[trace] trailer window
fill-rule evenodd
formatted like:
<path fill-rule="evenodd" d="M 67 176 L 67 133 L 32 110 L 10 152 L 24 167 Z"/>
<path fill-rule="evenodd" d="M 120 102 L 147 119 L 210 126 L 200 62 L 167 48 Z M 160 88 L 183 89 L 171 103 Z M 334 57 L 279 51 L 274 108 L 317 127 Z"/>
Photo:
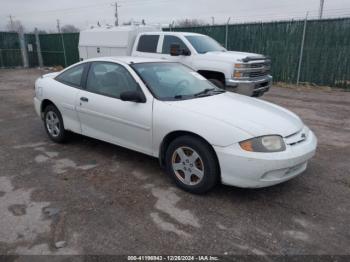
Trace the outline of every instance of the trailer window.
<path fill-rule="evenodd" d="M 138 48 L 137 46 L 137 51 L 142 52 L 155 53 L 157 52 L 157 48 L 159 37 L 159 35 L 142 35 L 139 39 Z"/>

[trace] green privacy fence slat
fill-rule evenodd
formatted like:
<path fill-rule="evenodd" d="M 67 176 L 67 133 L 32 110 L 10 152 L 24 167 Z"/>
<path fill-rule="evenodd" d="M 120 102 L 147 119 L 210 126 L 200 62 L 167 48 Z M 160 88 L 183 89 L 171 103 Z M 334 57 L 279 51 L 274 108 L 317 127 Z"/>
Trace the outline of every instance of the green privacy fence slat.
<path fill-rule="evenodd" d="M 63 34 L 64 44 L 65 42 L 65 48 L 67 60 L 67 65 L 70 65 L 75 63 L 79 61 L 79 53 L 78 49 L 79 39 L 79 33 L 67 33 Z"/>
<path fill-rule="evenodd" d="M 35 35 L 33 34 L 25 34 L 24 39 L 25 37 L 25 41 L 28 57 L 29 67 L 35 67 L 39 65 L 38 60 L 38 56 L 36 42 Z"/>
<path fill-rule="evenodd" d="M 343 19 L 321 20 L 313 20 L 307 22 L 306 36 L 301 71 L 301 82 L 308 82 L 317 84 L 350 88 L 350 18 Z M 272 74 L 275 81 L 279 81 L 295 83 L 296 82 L 301 42 L 303 31 L 304 21 L 286 21 L 282 22 L 260 23 L 228 25 L 228 49 L 231 50 L 256 53 L 261 53 L 270 56 L 272 60 Z M 209 35 L 224 45 L 225 41 L 226 25 L 221 26 L 211 26 L 183 28 L 174 28 L 173 31 L 183 31 L 200 33 Z"/>
<path fill-rule="evenodd" d="M 62 43 L 62 37 L 63 39 L 66 53 L 67 65 L 68 66 L 75 63 L 79 61 L 78 43 L 79 41 L 79 33 L 67 33 L 63 34 L 47 34 L 43 34 L 39 35 L 41 49 L 43 60 L 45 66 L 56 66 L 58 65 L 65 66 L 64 50 Z"/>
<path fill-rule="evenodd" d="M 350 19 L 341 19 L 343 20 L 317 21 L 309 21 L 307 25 L 305 45 L 305 49 L 301 73 L 301 81 L 319 83 L 317 82 L 323 83 L 326 85 L 332 85 L 342 87 L 350 87 Z"/>
<path fill-rule="evenodd" d="M 0 32 L 0 67 L 9 67 L 22 66 L 22 57 L 18 35 L 17 33 L 4 32 Z"/>

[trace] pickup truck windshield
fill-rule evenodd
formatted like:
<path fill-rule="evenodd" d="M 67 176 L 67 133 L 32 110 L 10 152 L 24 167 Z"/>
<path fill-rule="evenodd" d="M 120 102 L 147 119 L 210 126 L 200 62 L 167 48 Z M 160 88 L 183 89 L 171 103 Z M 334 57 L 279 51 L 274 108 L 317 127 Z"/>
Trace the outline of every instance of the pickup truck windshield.
<path fill-rule="evenodd" d="M 149 63 L 144 63 L 132 64 L 131 66 L 139 75 L 156 98 L 163 100 L 181 100 L 213 95 L 225 92 L 225 91 L 217 87 L 196 72 L 187 67 L 177 63 L 161 62 L 153 62 Z"/>
<path fill-rule="evenodd" d="M 189 36 L 185 36 L 185 37 L 191 44 L 199 54 L 203 54 L 208 52 L 217 51 L 226 51 L 226 49 L 213 39 L 207 36 L 201 35 L 187 35 Z"/>

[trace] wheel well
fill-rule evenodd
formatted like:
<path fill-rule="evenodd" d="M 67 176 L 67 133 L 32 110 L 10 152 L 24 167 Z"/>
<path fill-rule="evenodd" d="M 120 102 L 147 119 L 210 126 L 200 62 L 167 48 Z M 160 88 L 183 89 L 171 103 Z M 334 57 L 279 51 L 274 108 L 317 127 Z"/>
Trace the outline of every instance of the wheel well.
<path fill-rule="evenodd" d="M 204 77 L 208 79 L 216 79 L 220 81 L 224 84 L 225 84 L 225 75 L 223 73 L 214 71 L 203 70 L 199 70 L 198 73 L 202 75 Z"/>
<path fill-rule="evenodd" d="M 55 107 L 55 104 L 51 101 L 47 99 L 44 99 L 41 104 L 41 115 L 43 118 L 43 114 L 45 110 L 45 108 L 49 105 L 54 105 Z"/>
<path fill-rule="evenodd" d="M 194 133 L 187 131 L 174 131 L 165 136 L 160 146 L 159 153 L 159 160 L 161 167 L 164 167 L 165 165 L 165 157 L 166 151 L 171 142 L 175 140 L 176 138 L 187 135 L 188 136 L 192 136 L 198 138 L 208 145 L 215 157 L 216 158 L 219 169 L 220 171 L 220 167 L 218 159 L 215 151 L 211 144 L 202 137 Z"/>

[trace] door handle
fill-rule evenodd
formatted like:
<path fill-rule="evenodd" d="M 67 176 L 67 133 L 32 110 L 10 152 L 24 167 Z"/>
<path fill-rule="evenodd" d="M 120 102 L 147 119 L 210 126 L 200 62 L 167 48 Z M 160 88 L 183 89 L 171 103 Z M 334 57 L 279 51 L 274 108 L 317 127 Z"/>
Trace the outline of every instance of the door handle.
<path fill-rule="evenodd" d="M 84 97 L 81 97 L 80 100 L 84 102 L 88 102 L 89 101 L 88 98 Z"/>

